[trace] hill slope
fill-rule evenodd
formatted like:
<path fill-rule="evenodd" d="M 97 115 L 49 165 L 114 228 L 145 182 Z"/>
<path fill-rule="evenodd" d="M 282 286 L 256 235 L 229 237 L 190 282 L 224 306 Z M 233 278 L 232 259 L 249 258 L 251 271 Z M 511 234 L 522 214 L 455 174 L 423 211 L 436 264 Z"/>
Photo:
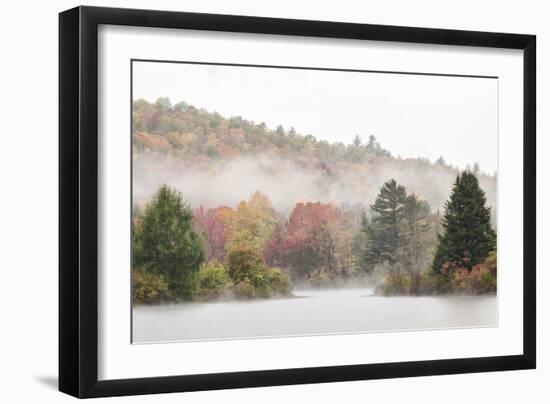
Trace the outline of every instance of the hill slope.
<path fill-rule="evenodd" d="M 263 123 L 255 123 L 239 117 L 226 118 L 217 113 L 199 109 L 184 102 L 173 105 L 164 97 L 153 103 L 142 100 L 134 101 L 133 120 L 134 197 L 136 203 L 141 204 L 164 182 L 178 188 L 193 206 L 217 206 L 225 204 L 231 206 L 258 190 L 269 196 L 277 210 L 288 212 L 298 201 L 320 201 L 338 204 L 360 204 L 366 207 L 372 203 L 381 185 L 389 178 L 394 178 L 405 187 L 428 201 L 434 211 L 442 208 L 459 170 L 446 164 L 442 158 L 434 163 L 422 158 L 408 159 L 393 156 L 371 136 L 364 144 L 359 136 L 349 145 L 318 140 L 312 135 L 301 135 L 292 129 L 286 130 L 280 126 L 272 130 Z M 494 213 L 496 208 L 496 177 L 476 172 Z"/>

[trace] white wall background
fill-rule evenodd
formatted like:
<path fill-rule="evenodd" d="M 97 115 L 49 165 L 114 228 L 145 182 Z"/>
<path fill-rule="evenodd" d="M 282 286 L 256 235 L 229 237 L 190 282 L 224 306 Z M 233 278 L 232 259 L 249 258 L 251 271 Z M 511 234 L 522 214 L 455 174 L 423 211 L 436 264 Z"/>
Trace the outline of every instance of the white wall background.
<path fill-rule="evenodd" d="M 57 12 L 79 4 L 73 1 L 61 0 L 54 3 L 33 1 L 5 3 L 2 12 L 1 37 L 0 92 L 1 115 L 0 182 L 2 189 L 0 205 L 0 401 L 8 403 L 30 402 L 53 403 L 68 402 L 71 398 L 56 391 L 57 379 L 57 97 Z M 548 402 L 550 373 L 550 321 L 547 310 L 550 305 L 550 278 L 544 264 L 550 257 L 549 242 L 550 215 L 542 208 L 550 204 L 550 189 L 548 175 L 550 160 L 545 158 L 544 151 L 550 147 L 550 141 L 544 134 L 550 130 L 550 118 L 544 113 L 550 109 L 550 29 L 546 2 L 531 0 L 516 2 L 467 0 L 448 2 L 436 0 L 364 1 L 342 0 L 323 3 L 317 0 L 289 0 L 265 1 L 243 0 L 133 1 L 91 1 L 88 5 L 143 8 L 342 21 L 442 28 L 529 33 L 538 35 L 538 263 L 538 369 L 533 371 L 509 372 L 267 388 L 120 398 L 108 401 L 134 403 L 175 403 L 184 400 L 189 403 L 254 403 L 309 402 L 328 403 L 343 401 L 352 403 L 379 402 L 463 403 L 468 402 Z"/>

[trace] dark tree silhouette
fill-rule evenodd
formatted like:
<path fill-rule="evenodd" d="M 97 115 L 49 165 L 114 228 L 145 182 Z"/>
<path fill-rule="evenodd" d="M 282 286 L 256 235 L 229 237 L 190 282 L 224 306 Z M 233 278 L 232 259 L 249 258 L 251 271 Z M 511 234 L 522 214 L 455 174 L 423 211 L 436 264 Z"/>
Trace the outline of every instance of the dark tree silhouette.
<path fill-rule="evenodd" d="M 437 248 L 432 267 L 434 271 L 439 272 L 444 264 L 448 262 L 469 269 L 485 260 L 491 251 L 496 250 L 496 234 L 491 225 L 491 213 L 490 208 L 486 206 L 486 195 L 479 186 L 477 177 L 469 171 L 465 171 L 456 178 L 450 198 L 445 205 L 445 211 L 442 222 L 443 233 L 439 235 Z"/>
<path fill-rule="evenodd" d="M 403 218 L 406 195 L 406 190 L 393 179 L 384 183 L 376 199 L 374 204 L 370 206 L 373 216 L 371 222 L 366 230 L 368 241 L 368 256 L 367 261 L 372 265 L 377 263 L 386 261 L 391 265 L 396 264 L 399 260 L 398 250 L 400 246 L 400 232 Z"/>

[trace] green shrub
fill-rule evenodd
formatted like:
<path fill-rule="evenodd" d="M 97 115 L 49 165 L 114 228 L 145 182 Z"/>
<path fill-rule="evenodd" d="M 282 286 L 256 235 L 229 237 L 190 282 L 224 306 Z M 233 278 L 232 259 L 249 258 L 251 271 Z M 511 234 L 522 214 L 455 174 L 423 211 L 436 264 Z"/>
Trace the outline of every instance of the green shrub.
<path fill-rule="evenodd" d="M 406 295 L 410 294 L 411 286 L 411 278 L 408 274 L 398 273 L 389 273 L 383 282 L 376 287 L 376 292 L 383 295 Z"/>
<path fill-rule="evenodd" d="M 418 295 L 434 295 L 442 293 L 446 290 L 448 291 L 448 287 L 445 286 L 446 284 L 444 279 L 440 276 L 435 275 L 433 271 L 426 271 L 420 275 L 418 291 Z"/>
<path fill-rule="evenodd" d="M 228 255 L 227 260 L 227 264 L 228 272 L 234 285 L 233 291 L 236 297 L 241 298 L 266 298 L 278 295 L 288 295 L 290 292 L 290 283 L 288 278 L 284 272 L 276 268 L 269 268 L 258 254 L 251 250 L 244 249 L 231 251 Z"/>
<path fill-rule="evenodd" d="M 169 296 L 167 292 L 168 286 L 163 276 L 159 274 L 153 274 L 145 271 L 141 268 L 136 268 L 133 273 L 133 289 L 132 287 L 133 300 L 135 304 L 144 303 L 156 303 Z"/>
<path fill-rule="evenodd" d="M 234 285 L 233 290 L 235 296 L 241 298 L 250 299 L 258 297 L 256 294 L 256 290 L 254 286 L 247 280 L 244 280 Z"/>
<path fill-rule="evenodd" d="M 383 295 L 408 295 L 406 294 L 422 295 L 449 294 L 447 293 L 474 295 L 481 294 L 495 293 L 497 285 L 497 269 L 496 252 L 491 252 L 485 260 L 469 269 L 460 266 L 455 263 L 444 263 L 440 272 L 426 271 L 417 278 L 405 273 L 389 273 L 377 288 L 376 292 Z"/>
<path fill-rule="evenodd" d="M 264 267 L 258 268 L 249 275 L 251 279 L 247 279 L 255 289 L 255 297 L 264 298 L 271 297 L 272 293 L 272 289 L 269 280 L 268 269 Z"/>
<path fill-rule="evenodd" d="M 453 292 L 453 286 L 450 281 L 448 276 L 443 274 L 437 275 L 430 271 L 426 271 L 420 274 L 396 273 L 387 275 L 381 283 L 376 287 L 376 293 L 387 296 L 398 295 L 433 295 L 449 293 Z"/>
<path fill-rule="evenodd" d="M 227 257 L 227 267 L 229 275 L 235 284 L 248 279 L 254 278 L 258 272 L 262 270 L 266 265 L 258 254 L 254 251 L 250 249 L 239 249 L 230 251 Z"/>
<path fill-rule="evenodd" d="M 231 285 L 231 280 L 224 266 L 214 261 L 212 261 L 202 266 L 196 277 L 196 294 L 199 299 L 208 300 L 217 299 L 225 295 Z"/>
<path fill-rule="evenodd" d="M 272 294 L 281 295 L 287 295 L 290 293 L 291 289 L 289 278 L 281 269 L 277 268 L 273 268 L 268 270 L 267 275 L 268 273 L 268 281 L 272 290 Z"/>

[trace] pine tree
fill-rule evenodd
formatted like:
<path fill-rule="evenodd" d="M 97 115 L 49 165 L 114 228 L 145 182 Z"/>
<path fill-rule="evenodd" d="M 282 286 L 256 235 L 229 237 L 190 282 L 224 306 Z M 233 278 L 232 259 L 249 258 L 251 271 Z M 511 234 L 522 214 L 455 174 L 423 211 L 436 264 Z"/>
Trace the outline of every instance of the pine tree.
<path fill-rule="evenodd" d="M 193 291 L 193 278 L 204 258 L 203 246 L 199 235 L 194 231 L 192 213 L 191 209 L 183 202 L 182 195 L 173 189 L 165 185 L 158 190 L 133 229 L 133 267 L 142 269 L 149 273 L 162 276 L 167 282 L 169 292 L 176 298 L 189 298 Z"/>
<path fill-rule="evenodd" d="M 366 229 L 368 240 L 368 253 L 367 262 L 371 265 L 382 262 L 387 262 L 393 267 L 399 260 L 398 250 L 401 244 L 400 235 L 406 197 L 406 190 L 393 179 L 391 179 L 382 186 L 374 204 L 370 206 L 371 210 L 373 214 L 371 222 Z"/>
<path fill-rule="evenodd" d="M 438 243 L 432 267 L 435 272 L 439 273 L 443 265 L 448 262 L 469 269 L 483 261 L 490 253 L 496 249 L 496 234 L 491 225 L 491 213 L 490 208 L 486 206 L 486 197 L 484 191 L 480 188 L 476 176 L 468 170 L 456 177 L 450 198 L 445 204 L 445 211 L 442 223 L 443 233 L 438 236 Z"/>
<path fill-rule="evenodd" d="M 350 146 L 346 150 L 346 157 L 349 161 L 356 162 L 356 163 L 361 162 L 364 158 L 367 150 L 363 146 L 362 141 L 359 135 L 355 135 Z"/>

